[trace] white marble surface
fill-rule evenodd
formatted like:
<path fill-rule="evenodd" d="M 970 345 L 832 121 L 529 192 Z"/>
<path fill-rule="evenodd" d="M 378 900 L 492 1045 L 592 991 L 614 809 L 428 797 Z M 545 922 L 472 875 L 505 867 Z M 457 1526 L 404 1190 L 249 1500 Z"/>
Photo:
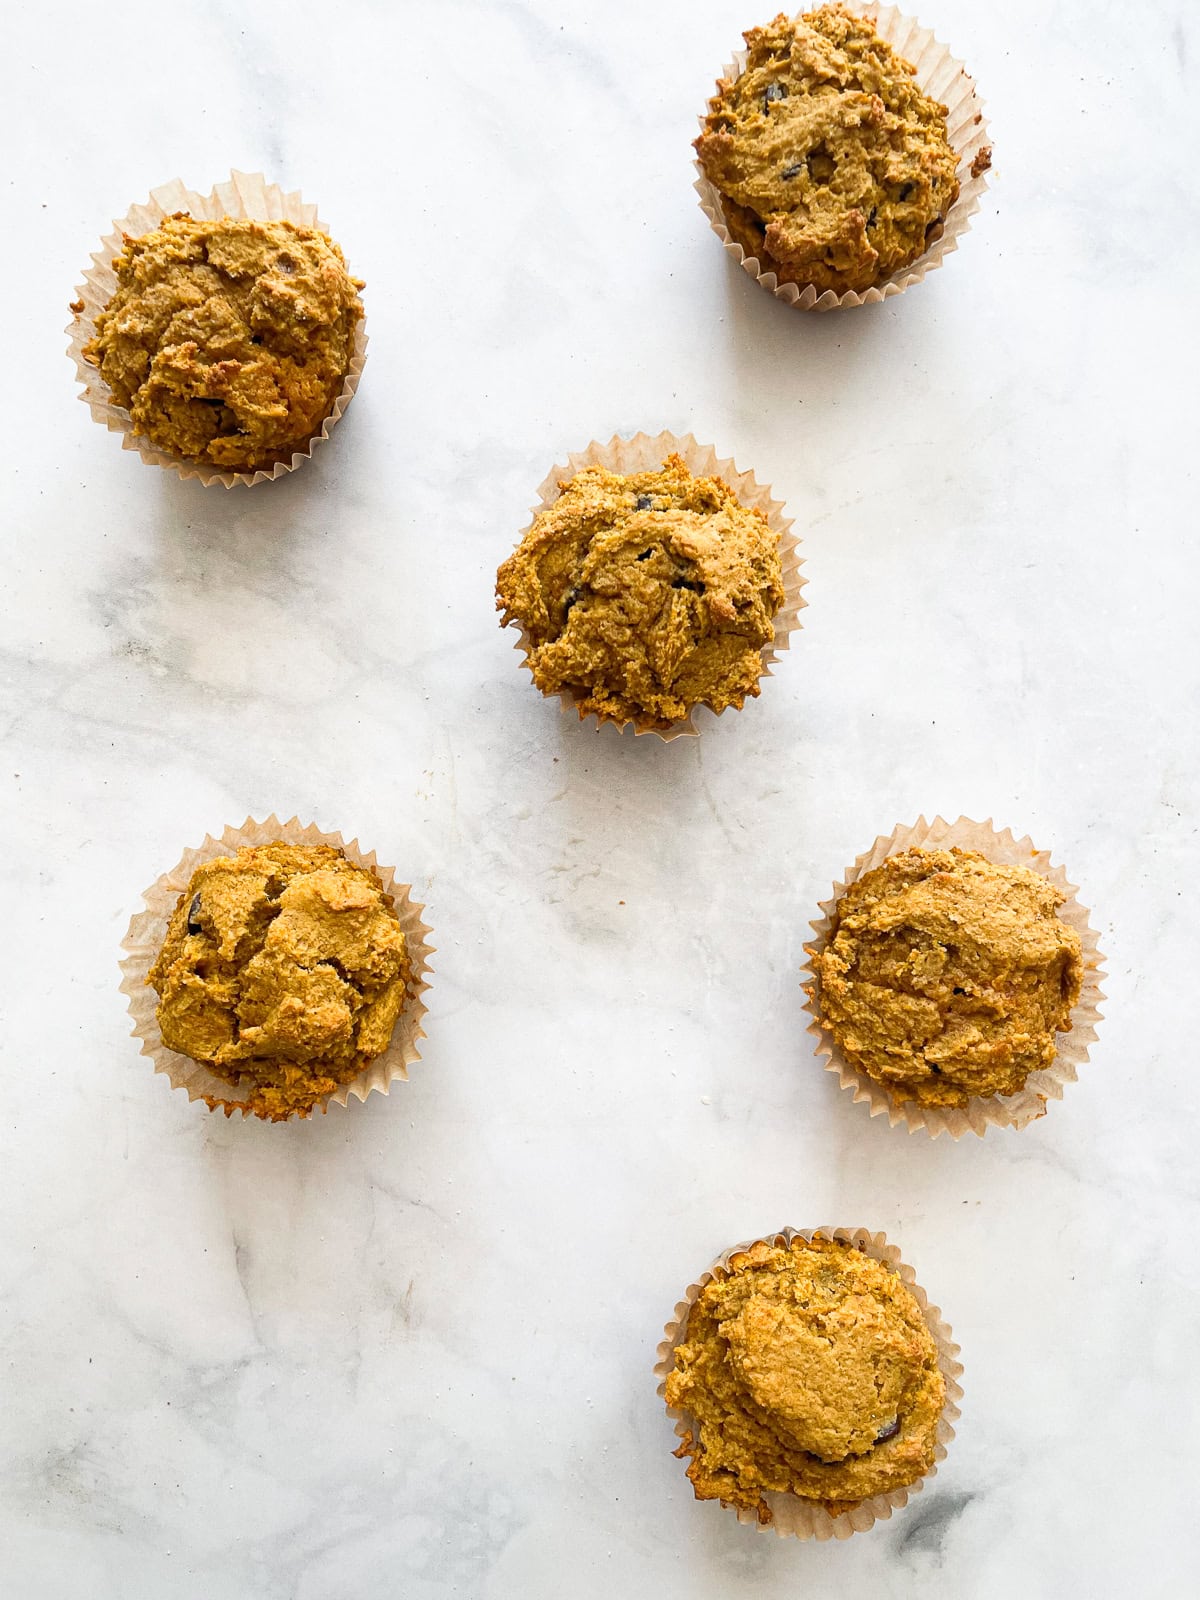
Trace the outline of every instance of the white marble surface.
<path fill-rule="evenodd" d="M 3 468 L 3 1114 L 0 1118 L 0 1589 L 6 1600 L 529 1600 L 1185 1596 L 1196 1591 L 1196 1114 L 1197 644 L 1194 111 L 1200 38 L 1194 6 L 932 0 L 920 12 L 975 70 L 994 122 L 997 181 L 961 253 L 901 301 L 831 319 L 793 315 L 728 268 L 690 190 L 693 117 L 741 28 L 769 14 L 722 0 L 216 4 L 9 7 L 3 61 L 7 415 Z M 1086 1078 L 1024 1134 L 935 1143 L 874 1124 L 814 1063 L 796 976 L 808 917 L 836 873 L 880 832 L 923 811 L 991 815 L 1052 848 L 1084 888 L 1109 954 L 1108 1016 Z M 415 881 L 439 945 L 425 1060 L 390 1098 L 283 1128 L 218 1122 L 152 1077 L 127 1037 L 116 949 L 141 888 L 209 829 L 274 809 L 357 834 Z M 959 1437 L 935 1483 L 901 1516 L 842 1546 L 765 1539 L 690 1495 L 649 1370 L 676 1295 L 723 1245 L 778 1224 L 864 1223 L 896 1238 L 962 1339 L 966 1393 Z M 811 582 L 805 631 L 758 703 L 671 747 L 577 729 L 532 691 L 493 615 L 491 582 L 549 465 L 592 436 L 691 428 L 773 484 L 799 520 Z M 174 174 L 203 188 L 237 164 L 315 197 L 367 287 L 372 350 L 361 390 L 331 445 L 285 483 L 227 495 L 145 468 L 76 403 L 61 330 L 84 259 L 113 215 Z"/>

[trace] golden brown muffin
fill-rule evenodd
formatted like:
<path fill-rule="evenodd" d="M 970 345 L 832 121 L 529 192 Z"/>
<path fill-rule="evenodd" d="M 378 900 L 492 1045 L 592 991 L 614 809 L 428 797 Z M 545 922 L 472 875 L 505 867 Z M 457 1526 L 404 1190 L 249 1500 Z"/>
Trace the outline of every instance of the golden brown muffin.
<path fill-rule="evenodd" d="M 759 1243 L 731 1257 L 727 1267 L 699 1292 L 664 1388 L 667 1404 L 685 1413 L 690 1426 L 676 1454 L 692 1457 L 687 1471 L 697 1497 L 753 1509 L 763 1524 L 773 1520 L 765 1492 L 789 1493 L 820 1504 L 835 1517 L 874 1495 L 906 1486 L 925 1474 L 933 1463 L 937 1425 L 946 1397 L 936 1344 L 914 1296 L 894 1271 L 855 1246 L 818 1236 L 809 1242 L 797 1237 L 790 1245 Z"/>
<path fill-rule="evenodd" d="M 279 843 L 243 848 L 197 867 L 171 918 L 164 944 L 146 980 L 160 995 L 157 1016 L 164 1045 L 205 1064 L 240 1090 L 231 1099 L 209 1098 L 209 1106 L 242 1107 L 269 1121 L 308 1115 L 312 1107 L 385 1051 L 405 1002 L 410 968 L 404 932 L 376 877 L 331 846 L 300 847 Z"/>
<path fill-rule="evenodd" d="M 1066 897 L 1040 874 L 1024 867 L 995 865 L 976 851 L 912 849 L 895 855 L 848 887 L 834 909 L 830 936 L 817 962 L 820 1015 L 849 1063 L 882 1083 L 897 1101 L 961 1108 L 973 1096 L 1011 1095 L 1021 1089 L 1029 1074 L 1054 1061 L 1056 1032 L 1068 1031 L 1082 981 L 1081 938 L 1055 914 Z"/>
<path fill-rule="evenodd" d="M 562 484 L 560 498 L 538 516 L 516 551 L 498 570 L 497 603 L 504 624 L 515 621 L 527 632 L 533 681 L 546 695 L 570 691 L 582 717 L 592 711 L 602 720 L 664 730 L 701 703 L 718 712 L 759 693 L 763 647 L 774 638 L 773 620 L 785 599 L 777 537 L 760 511 L 743 507 L 722 479 L 694 477 L 679 456 L 670 456 L 659 471 L 623 476 L 592 465 Z"/>
<path fill-rule="evenodd" d="M 215 468 L 248 471 L 269 468 L 306 446 L 331 411 L 351 363 L 356 325 L 364 312 L 357 293 L 363 283 L 349 275 L 340 247 L 321 232 L 285 221 L 263 222 L 226 218 L 208 223 L 179 212 L 142 237 L 129 239 L 114 264 L 119 286 L 97 319 L 95 333 L 82 354 L 98 368 L 117 405 L 128 409 L 136 431 L 166 453 Z"/>
<path fill-rule="evenodd" d="M 704 172 L 720 194 L 731 238 L 780 281 L 838 292 L 866 290 L 917 260 L 958 196 L 957 159 L 948 139 L 946 107 L 920 92 L 914 81 L 914 67 L 876 35 L 871 24 L 837 4 L 792 19 L 782 14 L 767 26 L 745 33 L 749 59 L 741 76 L 720 82 L 695 147 Z"/>

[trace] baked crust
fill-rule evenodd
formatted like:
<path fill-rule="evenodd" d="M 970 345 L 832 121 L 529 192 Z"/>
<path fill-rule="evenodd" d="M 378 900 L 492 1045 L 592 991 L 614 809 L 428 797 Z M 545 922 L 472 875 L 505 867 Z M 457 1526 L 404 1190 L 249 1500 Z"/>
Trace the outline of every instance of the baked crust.
<path fill-rule="evenodd" d="M 872 24 L 838 4 L 790 18 L 780 13 L 769 25 L 746 32 L 747 65 L 740 77 L 720 81 L 695 147 L 704 173 L 720 193 L 730 236 L 782 282 L 840 292 L 865 290 L 917 260 L 958 196 L 957 158 L 948 138 L 946 107 L 922 93 L 914 82 L 915 69 L 874 32 Z"/>
<path fill-rule="evenodd" d="M 789 1493 L 819 1503 L 835 1517 L 873 1496 L 906 1486 L 925 1474 L 933 1464 L 938 1423 L 946 1398 L 937 1347 L 914 1295 L 892 1269 L 850 1244 L 819 1237 L 786 1245 L 761 1242 L 738 1254 L 698 1294 L 665 1386 L 665 1399 L 694 1423 L 676 1454 L 691 1458 L 687 1472 L 697 1497 L 750 1508 L 764 1524 L 773 1518 L 765 1493 Z"/>
<path fill-rule="evenodd" d="M 375 876 L 331 846 L 300 847 L 280 843 L 242 848 L 198 866 L 176 906 L 162 948 L 146 980 L 159 993 L 158 1020 L 164 1045 L 202 1063 L 234 1085 L 247 1078 L 254 1084 L 247 1098 L 208 1097 L 210 1106 L 243 1107 L 268 1121 L 307 1115 L 316 1104 L 385 1051 L 404 1004 L 411 969 L 403 931 Z"/>
<path fill-rule="evenodd" d="M 119 281 L 82 355 L 99 370 L 116 404 L 128 409 L 136 431 L 165 453 L 220 469 L 246 471 L 267 469 L 305 447 L 330 413 L 350 366 L 356 325 L 364 313 L 357 291 L 364 285 L 349 275 L 340 248 L 322 232 L 286 221 L 262 222 L 227 218 L 207 223 L 180 212 L 138 238 L 125 237 L 125 248 L 112 265 Z"/>
<path fill-rule="evenodd" d="M 533 681 L 547 696 L 569 690 L 583 715 L 660 730 L 683 718 L 699 703 L 720 711 L 759 693 L 763 647 L 774 638 L 774 618 L 785 600 L 777 536 L 760 510 L 742 507 L 731 487 L 719 478 L 696 478 L 675 454 L 657 471 L 623 476 L 592 465 L 562 483 L 560 497 L 541 514 L 497 575 L 497 605 L 504 623 L 515 621 L 527 632 Z"/>
<path fill-rule="evenodd" d="M 897 1101 L 961 1107 L 973 1096 L 1011 1095 L 1021 1089 L 1030 1073 L 1050 1065 L 1056 1054 L 1055 1034 L 1071 1028 L 1071 1010 L 1079 997 L 1083 972 L 1080 936 L 1056 915 L 1066 896 L 1044 877 L 1026 867 L 997 865 L 976 851 L 910 849 L 895 855 L 848 887 L 834 908 L 830 935 L 817 961 L 820 1015 L 849 1063 L 883 1084 Z"/>

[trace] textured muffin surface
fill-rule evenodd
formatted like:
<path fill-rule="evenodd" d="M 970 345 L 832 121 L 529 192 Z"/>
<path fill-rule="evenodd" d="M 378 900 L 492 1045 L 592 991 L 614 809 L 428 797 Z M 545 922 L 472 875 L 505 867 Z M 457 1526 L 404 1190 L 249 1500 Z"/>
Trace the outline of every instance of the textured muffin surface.
<path fill-rule="evenodd" d="M 934 1340 L 915 1297 L 894 1271 L 853 1246 L 817 1236 L 812 1242 L 760 1243 L 732 1257 L 724 1274 L 706 1284 L 693 1306 L 664 1391 L 667 1403 L 686 1413 L 691 1427 L 678 1453 L 692 1457 L 687 1471 L 697 1496 L 751 1508 L 764 1523 L 773 1517 L 764 1492 L 788 1493 L 820 1503 L 835 1516 L 872 1496 L 912 1483 L 932 1466 L 945 1390 Z"/>
<path fill-rule="evenodd" d="M 217 469 L 255 470 L 286 461 L 321 429 L 348 372 L 362 304 L 339 247 L 320 231 L 283 221 L 263 222 L 229 219 L 207 222 L 177 212 L 148 234 L 130 240 L 113 265 L 119 282 L 82 354 L 99 370 L 116 404 L 128 409 L 136 431 L 161 451 Z"/>
<path fill-rule="evenodd" d="M 762 648 L 774 638 L 774 618 L 784 599 L 778 539 L 759 510 L 742 507 L 731 487 L 718 478 L 695 478 L 680 458 L 672 455 L 658 471 L 623 476 L 592 465 L 561 484 L 561 496 L 541 514 L 497 575 L 497 604 L 505 622 L 516 621 L 527 631 L 533 682 L 547 695 L 569 690 L 583 715 L 593 711 L 602 719 L 664 729 L 700 703 L 720 711 L 758 693 Z"/>
<path fill-rule="evenodd" d="M 830 936 L 818 959 L 820 1012 L 849 1063 L 885 1085 L 895 1099 L 937 1106 L 964 1106 L 971 1096 L 1007 1095 L 1020 1091 L 1030 1073 L 1049 1065 L 1056 1055 L 1055 1034 L 1071 1028 L 1070 1012 L 1080 993 L 1082 966 L 1080 936 L 1056 915 L 1066 897 L 1040 874 L 1024 867 L 996 865 L 973 851 L 911 849 L 897 854 L 850 886 L 836 904 Z"/>
<path fill-rule="evenodd" d="M 147 979 L 160 995 L 157 1016 L 164 1045 L 206 1065 L 240 1089 L 229 1101 L 271 1121 L 308 1113 L 314 1104 L 356 1075 L 387 1047 L 404 1003 L 410 969 L 404 932 L 375 875 L 349 861 L 339 849 L 274 844 L 244 848 L 196 869 L 170 920 L 165 942 Z"/>
<path fill-rule="evenodd" d="M 919 91 L 912 66 L 875 34 L 871 23 L 836 5 L 791 18 L 783 15 L 745 35 L 749 59 L 741 76 L 720 82 L 695 149 L 704 172 L 722 196 L 727 228 L 736 242 L 781 281 L 839 292 L 864 290 L 917 260 L 958 196 L 957 159 L 948 139 L 946 107 Z"/>

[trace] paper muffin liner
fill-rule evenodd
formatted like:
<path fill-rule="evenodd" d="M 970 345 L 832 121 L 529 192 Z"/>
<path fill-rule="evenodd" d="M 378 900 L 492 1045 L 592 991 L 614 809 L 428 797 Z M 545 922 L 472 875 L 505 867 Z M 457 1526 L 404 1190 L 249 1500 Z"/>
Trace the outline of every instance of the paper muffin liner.
<path fill-rule="evenodd" d="M 565 466 L 555 466 L 538 488 L 539 503 L 532 508 L 531 520 L 522 530 L 517 543 L 528 533 L 535 519 L 559 498 L 562 484 L 588 466 L 598 465 L 621 476 L 660 469 L 668 455 L 679 455 L 693 476 L 718 477 L 728 484 L 744 507 L 760 510 L 778 539 L 785 599 L 774 620 L 774 639 L 762 649 L 762 669 L 758 680 L 771 676 L 771 667 L 789 647 L 790 634 L 800 630 L 799 612 L 808 604 L 801 593 L 807 581 L 799 572 L 804 561 L 783 504 L 773 499 L 769 486 L 760 485 L 752 472 L 740 472 L 732 459 L 720 458 L 713 447 L 699 445 L 693 435 L 678 436 L 664 431 L 652 437 L 641 432 L 629 439 L 616 436 L 604 444 L 593 441 L 584 449 L 569 455 Z M 699 706 L 665 729 L 642 727 L 633 718 L 621 723 L 580 709 L 578 698 L 567 689 L 556 694 L 563 711 L 599 729 L 606 724 L 623 732 L 631 726 L 635 735 L 654 734 L 666 742 L 682 736 L 700 734 L 694 719 L 697 710 L 706 709 L 714 716 L 724 715 Z M 515 647 L 524 657 L 522 665 L 532 671 L 529 657 L 533 645 L 526 630 L 521 629 Z M 502 619 L 503 626 L 515 620 L 506 612 Z"/>
<path fill-rule="evenodd" d="M 845 1539 L 891 1517 L 937 1473 L 937 1465 L 945 1458 L 960 1412 L 962 1366 L 951 1329 L 916 1280 L 915 1271 L 901 1260 L 899 1249 L 880 1232 L 824 1226 L 800 1231 L 790 1227 L 729 1248 L 688 1288 L 665 1328 L 665 1337 L 658 1346 L 655 1370 L 658 1395 L 665 1398 L 665 1383 L 673 1368 L 676 1347 L 685 1340 L 691 1310 L 703 1288 L 713 1279 L 727 1277 L 731 1259 L 758 1244 L 789 1246 L 794 1239 L 826 1238 L 850 1244 L 893 1269 L 914 1296 L 937 1348 L 938 1365 L 945 1381 L 946 1400 L 937 1425 L 934 1461 L 925 1475 L 904 1487 L 872 1497 L 840 1515 L 832 1515 L 822 1504 L 788 1493 L 768 1491 L 763 1496 L 773 1514 L 770 1523 L 761 1523 L 754 1509 L 720 1501 L 721 1506 L 735 1512 L 739 1521 L 776 1536 L 812 1540 Z M 667 1405 L 668 1414 L 675 1420 L 675 1433 L 682 1441 L 688 1433 L 698 1434 L 698 1424 L 684 1409 Z"/>
<path fill-rule="evenodd" d="M 223 471 L 161 451 L 135 432 L 128 411 L 116 405 L 98 369 L 85 360 L 82 351 L 95 332 L 96 319 L 119 285 L 113 263 L 123 250 L 126 236 L 134 239 L 159 226 L 164 219 L 181 210 L 200 220 L 218 220 L 224 217 L 262 221 L 284 220 L 329 234 L 329 230 L 318 218 L 316 205 L 303 202 L 299 191 L 287 193 L 260 175 L 233 171 L 229 181 L 217 184 L 207 196 L 189 189 L 178 178 L 153 190 L 146 204 L 134 205 L 126 215 L 113 223 L 114 233 L 104 238 L 75 294 L 74 303 L 83 305 L 65 331 L 71 336 L 68 352 L 75 362 L 83 399 L 95 420 L 122 435 L 122 448 L 137 451 L 145 462 L 176 472 L 182 479 L 195 479 L 205 486 L 250 486 L 286 475 L 311 457 L 313 449 L 328 438 L 358 388 L 366 358 L 365 317 L 356 324 L 353 352 L 343 384 L 321 428 L 286 462 L 254 471 Z"/>
<path fill-rule="evenodd" d="M 877 303 L 902 293 L 944 262 L 968 230 L 971 216 L 979 209 L 990 162 L 988 126 L 974 80 L 933 33 L 892 6 L 869 0 L 847 0 L 850 9 L 872 23 L 877 34 L 916 68 L 915 80 L 920 89 L 947 107 L 947 137 L 958 158 L 959 195 L 925 251 L 915 262 L 864 291 L 838 292 L 779 282 L 775 271 L 763 271 L 757 257 L 747 256 L 726 227 L 720 192 L 709 180 L 698 160 L 695 164 L 700 205 L 730 258 L 766 290 L 800 311 L 825 311 Z M 720 77 L 732 81 L 744 71 L 748 52 L 744 49 L 737 52 Z"/>
<path fill-rule="evenodd" d="M 817 1056 L 824 1057 L 826 1070 L 836 1073 L 843 1088 L 852 1090 L 854 1101 L 867 1103 L 871 1117 L 886 1115 L 892 1127 L 904 1122 L 910 1132 L 922 1130 L 934 1138 L 946 1132 L 955 1140 L 970 1132 L 982 1136 L 990 1126 L 1020 1129 L 1046 1114 L 1048 1100 L 1061 1099 L 1066 1085 L 1076 1080 L 1079 1068 L 1087 1061 L 1101 1015 L 1103 965 L 1097 937 L 1063 867 L 1052 865 L 1049 851 L 1038 851 L 1029 837 L 1017 839 L 1010 830 L 998 831 L 990 820 L 980 824 L 962 816 L 952 823 L 937 816 L 931 823 L 921 816 L 914 827 L 899 826 L 861 855 L 834 886 L 831 897 L 820 903 L 821 917 L 811 923 L 815 938 L 804 946 L 808 959 L 804 968 L 805 1008 L 813 1019 L 807 1030 L 818 1039 Z M 1056 914 L 1080 936 L 1083 970 L 1080 996 L 1071 1013 L 1071 1030 L 1056 1036 L 1056 1057 L 1049 1067 L 1031 1073 L 1022 1089 L 1011 1096 L 971 1097 L 966 1107 L 935 1107 L 894 1100 L 885 1087 L 847 1061 L 821 1020 L 818 959 L 831 934 L 834 908 L 848 886 L 898 852 L 911 848 L 975 850 L 995 864 L 1025 866 L 1043 875 L 1067 897 Z"/>
<path fill-rule="evenodd" d="M 405 1003 L 386 1051 L 371 1061 L 359 1075 L 315 1104 L 324 1112 L 332 1102 L 346 1107 L 351 1097 L 364 1102 L 373 1091 L 386 1095 L 392 1083 L 408 1077 L 408 1067 L 420 1059 L 419 1040 L 427 1036 L 421 1022 L 427 1011 L 423 996 L 429 986 L 430 928 L 422 921 L 423 906 L 412 899 L 410 885 L 395 882 L 395 869 L 379 865 L 373 852 L 365 853 L 355 839 L 346 844 L 341 833 L 327 833 L 294 818 L 283 823 L 273 814 L 261 823 L 249 818 L 239 827 L 227 827 L 217 839 L 209 834 L 198 848 L 185 850 L 178 864 L 143 892 L 146 909 L 134 915 L 123 942 L 121 993 L 127 995 L 133 1036 L 141 1041 L 141 1054 L 151 1058 L 155 1072 L 166 1075 L 172 1087 L 185 1089 L 191 1101 L 212 1097 L 230 1117 L 235 1109 L 251 1115 L 237 1097 L 250 1091 L 251 1078 L 236 1086 L 201 1064 L 164 1046 L 156 1015 L 158 996 L 146 980 L 165 938 L 170 917 L 198 865 L 243 847 L 280 842 L 295 846 L 329 845 L 342 851 L 351 862 L 372 872 L 398 917 L 406 939 L 411 971 Z"/>

